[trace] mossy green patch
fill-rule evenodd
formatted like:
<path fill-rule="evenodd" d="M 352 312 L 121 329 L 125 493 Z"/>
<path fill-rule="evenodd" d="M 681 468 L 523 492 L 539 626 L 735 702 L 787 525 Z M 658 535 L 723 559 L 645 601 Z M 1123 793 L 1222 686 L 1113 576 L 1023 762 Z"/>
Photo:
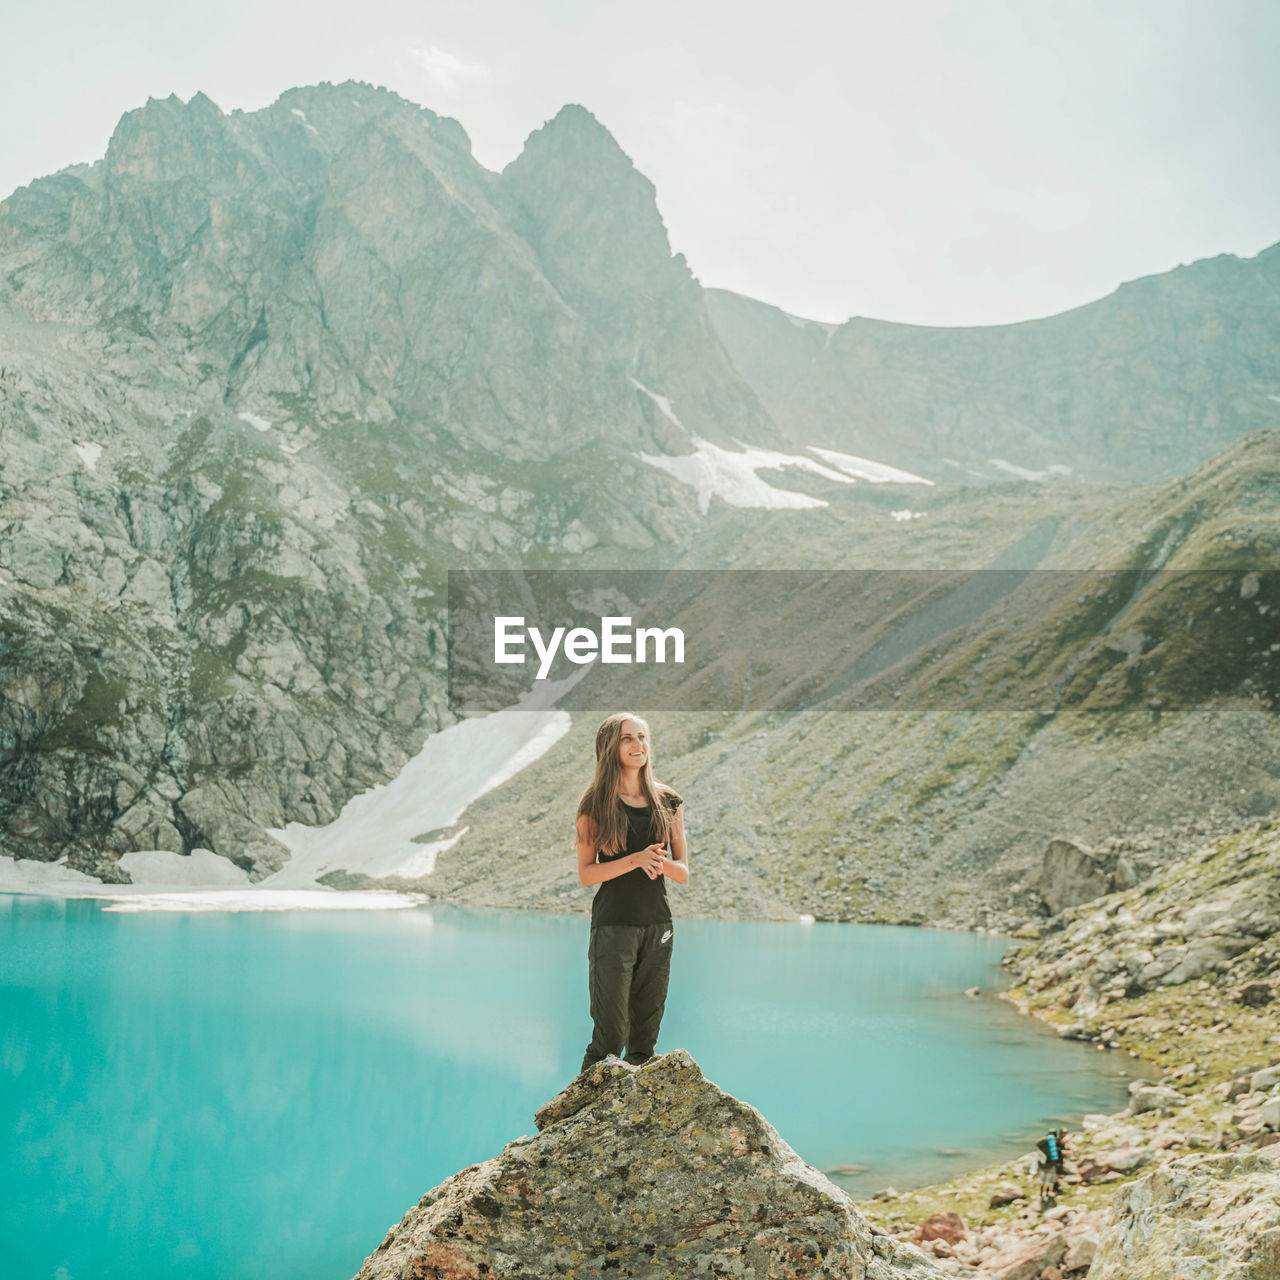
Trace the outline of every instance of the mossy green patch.
<path fill-rule="evenodd" d="M 121 715 L 120 706 L 133 691 L 126 680 L 90 670 L 87 674 L 82 694 L 78 702 L 37 744 L 38 749 L 44 751 L 70 750 L 74 752 L 93 753 L 104 749 L 103 730 L 118 723 Z"/>

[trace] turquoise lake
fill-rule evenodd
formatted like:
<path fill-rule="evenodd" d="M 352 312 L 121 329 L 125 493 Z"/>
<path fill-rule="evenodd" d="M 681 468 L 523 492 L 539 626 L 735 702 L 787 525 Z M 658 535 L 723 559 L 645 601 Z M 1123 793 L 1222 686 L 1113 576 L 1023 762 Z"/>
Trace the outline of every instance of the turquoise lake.
<path fill-rule="evenodd" d="M 0 1275 L 24 1280 L 347 1280 L 424 1190 L 533 1129 L 532 1112 L 573 1078 L 590 1034 L 586 989 L 587 918 L 435 907 L 396 911 L 178 914 L 106 912 L 102 903 L 0 895 Z M 1004 942 L 994 937 L 887 927 L 676 920 L 672 983 L 658 1051 L 686 1047 L 716 1084 L 759 1108 L 806 1161 L 824 1170 L 855 1164 L 865 1171 L 836 1177 L 854 1195 L 941 1177 L 1028 1150 L 1049 1121 L 1122 1106 L 1131 1063 L 1058 1038 L 996 999 L 964 997 L 965 987 L 996 988 Z"/>

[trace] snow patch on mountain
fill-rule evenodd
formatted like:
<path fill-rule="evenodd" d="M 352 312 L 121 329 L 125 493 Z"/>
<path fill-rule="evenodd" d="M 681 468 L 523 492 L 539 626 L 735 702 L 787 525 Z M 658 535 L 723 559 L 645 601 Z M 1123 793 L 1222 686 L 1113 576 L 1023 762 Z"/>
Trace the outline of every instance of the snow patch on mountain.
<path fill-rule="evenodd" d="M 634 387 L 649 397 L 668 420 L 683 430 L 683 426 L 673 409 L 669 398 L 653 391 L 631 376 L 629 380 Z"/>
<path fill-rule="evenodd" d="M 118 863 L 129 875 L 134 885 L 149 885 L 170 888 L 179 886 L 208 887 L 220 885 L 231 886 L 248 886 L 250 882 L 247 873 L 228 859 L 203 848 L 196 848 L 188 855 L 163 850 L 135 851 L 122 855 Z"/>
<path fill-rule="evenodd" d="M 136 851 L 121 856 L 120 865 L 135 882 L 131 885 L 110 885 L 61 865 L 0 857 L 0 892 L 109 899 L 118 911 L 244 911 L 314 909 L 391 909 L 416 905 L 417 897 L 391 891 L 342 892 L 319 885 L 317 879 L 333 869 L 380 877 L 417 878 L 432 872 L 436 856 L 465 834 L 466 827 L 427 844 L 413 841 L 421 833 L 454 827 L 471 801 L 505 782 L 550 749 L 570 729 L 570 715 L 553 704 L 580 676 L 552 683 L 514 706 L 483 717 L 461 721 L 428 738 L 420 751 L 391 782 L 352 798 L 335 821 L 320 828 L 297 823 L 268 831 L 294 854 L 283 870 L 253 886 L 244 871 L 210 850 L 197 849 L 187 856 L 164 850 Z"/>
<path fill-rule="evenodd" d="M 993 467 L 1022 479 L 1033 481 L 1043 480 L 1053 475 L 1066 476 L 1072 474 L 1072 468 L 1064 464 L 1050 464 L 1042 470 L 1028 469 L 999 458 L 991 458 L 988 463 Z"/>
<path fill-rule="evenodd" d="M 904 470 L 871 460 L 838 451 L 808 445 L 810 450 L 832 466 L 851 477 L 875 483 L 920 484 L 932 486 L 934 482 Z"/>
<path fill-rule="evenodd" d="M 664 471 L 695 490 L 700 511 L 705 514 L 714 496 L 731 506 L 743 508 L 798 509 L 824 507 L 828 505 L 824 500 L 806 494 L 774 488 L 756 474 L 758 470 L 792 467 L 844 483 L 853 483 L 851 478 L 802 456 L 785 454 L 760 448 L 741 446 L 741 452 L 729 451 L 696 436 L 692 440 L 696 451 L 690 455 L 636 455 L 644 462 Z"/>
<path fill-rule="evenodd" d="M 77 442 L 74 446 L 76 452 L 81 458 L 88 470 L 93 471 L 103 452 L 103 447 L 95 442 Z"/>
<path fill-rule="evenodd" d="M 96 878 L 69 868 L 61 861 L 54 863 L 0 856 L 0 893 L 34 894 L 59 897 L 78 896 L 76 890 L 102 890 L 102 882 Z"/>
<path fill-rule="evenodd" d="M 334 821 L 320 828 L 294 823 L 268 832 L 292 851 L 291 860 L 277 873 L 260 882 L 263 888 L 313 888 L 324 874 L 339 870 L 376 877 L 417 878 L 432 872 L 437 855 L 461 837 L 462 830 L 428 843 L 415 843 L 414 836 L 453 827 L 471 802 L 509 779 L 548 751 L 570 728 L 570 714 L 549 705 L 562 689 L 482 717 L 461 721 L 429 737 L 419 752 L 392 781 L 353 797 Z"/>

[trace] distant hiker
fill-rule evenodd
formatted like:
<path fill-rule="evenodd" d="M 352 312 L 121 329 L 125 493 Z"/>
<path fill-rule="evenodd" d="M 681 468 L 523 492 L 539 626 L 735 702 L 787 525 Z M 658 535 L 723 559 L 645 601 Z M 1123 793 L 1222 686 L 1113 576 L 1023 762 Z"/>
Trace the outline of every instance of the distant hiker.
<path fill-rule="evenodd" d="M 1038 1160 L 1037 1164 L 1039 1179 L 1039 1193 L 1042 1198 L 1056 1195 L 1059 1181 L 1064 1172 L 1066 1128 L 1060 1128 L 1047 1133 L 1037 1144 Z"/>
<path fill-rule="evenodd" d="M 589 948 L 589 988 L 593 1035 L 582 1062 L 581 1071 L 610 1055 L 621 1056 L 634 1065 L 641 1065 L 654 1055 L 667 992 L 673 940 L 673 924 L 664 881 L 668 877 L 683 885 L 689 877 L 683 822 L 682 798 L 671 788 L 653 777 L 649 727 L 640 717 L 624 712 L 610 716 L 600 725 L 595 738 L 595 772 L 578 805 L 576 825 L 578 870 L 582 885 L 599 885 L 593 900 Z"/>

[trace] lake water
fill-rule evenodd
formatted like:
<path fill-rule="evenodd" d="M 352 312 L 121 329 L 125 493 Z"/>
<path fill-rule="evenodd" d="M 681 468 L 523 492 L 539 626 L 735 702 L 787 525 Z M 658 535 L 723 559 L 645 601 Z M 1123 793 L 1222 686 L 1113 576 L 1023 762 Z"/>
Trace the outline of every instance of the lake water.
<path fill-rule="evenodd" d="M 0 1275 L 20 1280 L 346 1280 L 423 1191 L 533 1129 L 532 1112 L 574 1076 L 590 1034 L 586 992 L 587 918 L 441 908 L 375 912 L 119 914 L 97 902 L 0 895 Z M 962 996 L 970 985 L 993 989 L 1004 942 L 991 937 L 890 927 L 677 921 L 671 987 L 659 1050 L 686 1047 L 716 1084 L 758 1107 L 807 1161 L 822 1169 L 855 1164 L 866 1171 L 836 1178 L 858 1196 L 890 1183 L 902 1187 L 1027 1150 L 1052 1119 L 1122 1106 L 1129 1062 L 1063 1041 L 997 1000 Z"/>

